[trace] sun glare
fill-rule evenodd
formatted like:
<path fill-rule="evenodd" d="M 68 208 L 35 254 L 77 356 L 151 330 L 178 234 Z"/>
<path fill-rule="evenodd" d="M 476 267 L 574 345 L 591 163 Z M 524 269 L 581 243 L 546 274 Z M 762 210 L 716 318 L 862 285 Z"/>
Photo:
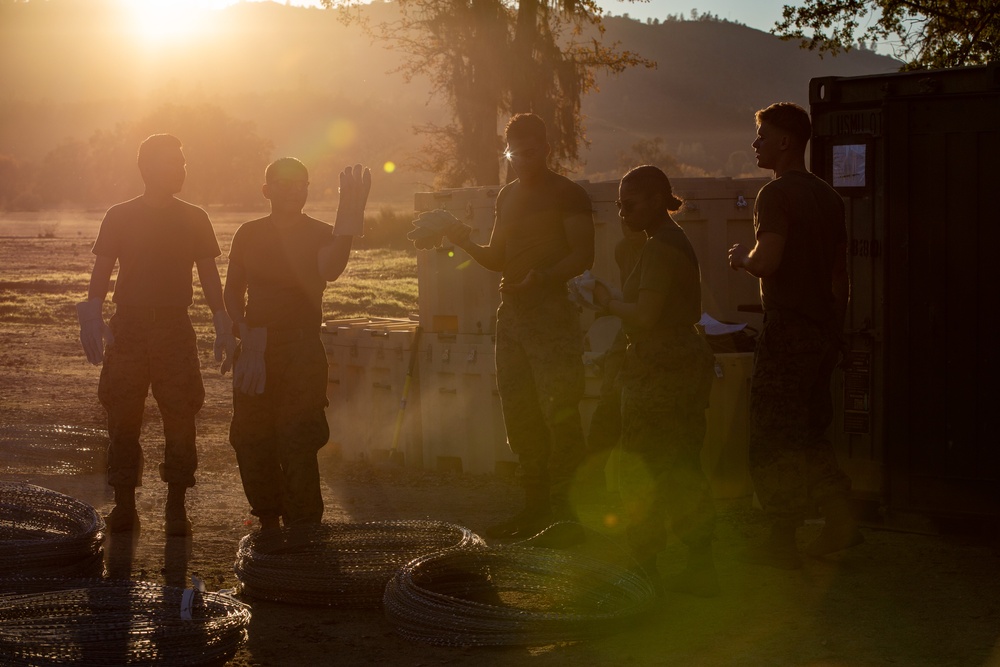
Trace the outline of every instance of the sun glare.
<path fill-rule="evenodd" d="M 205 31 L 212 17 L 212 10 L 220 8 L 230 3 L 224 0 L 215 1 L 197 0 L 119 0 L 126 13 L 127 28 L 145 43 L 156 44 L 181 41 L 191 38 Z"/>

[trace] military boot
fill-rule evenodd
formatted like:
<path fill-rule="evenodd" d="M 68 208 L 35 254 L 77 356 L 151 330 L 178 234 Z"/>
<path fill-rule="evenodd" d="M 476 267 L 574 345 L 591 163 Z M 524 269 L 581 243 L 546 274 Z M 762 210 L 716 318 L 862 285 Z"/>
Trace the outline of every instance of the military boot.
<path fill-rule="evenodd" d="M 825 520 L 821 533 L 804 550 L 807 555 L 814 557 L 819 557 L 858 545 L 864 542 L 864 537 L 858 530 L 856 521 L 849 500 L 846 496 L 837 496 L 823 503 L 821 507 Z"/>
<path fill-rule="evenodd" d="M 522 510 L 510 518 L 504 521 L 486 528 L 483 532 L 484 536 L 491 538 L 504 539 L 525 539 L 538 533 L 551 523 L 551 511 L 547 486 L 532 486 L 526 488 L 525 503 Z"/>
<path fill-rule="evenodd" d="M 186 536 L 192 533 L 192 525 L 186 514 L 185 501 L 186 487 L 180 484 L 169 483 L 168 488 L 168 493 L 165 508 L 165 516 L 164 529 L 166 534 L 172 536 Z"/>
<path fill-rule="evenodd" d="M 106 528 L 113 533 L 133 531 L 139 527 L 139 519 L 136 507 L 134 486 L 114 486 L 114 492 L 115 506 L 105 518 Z"/>

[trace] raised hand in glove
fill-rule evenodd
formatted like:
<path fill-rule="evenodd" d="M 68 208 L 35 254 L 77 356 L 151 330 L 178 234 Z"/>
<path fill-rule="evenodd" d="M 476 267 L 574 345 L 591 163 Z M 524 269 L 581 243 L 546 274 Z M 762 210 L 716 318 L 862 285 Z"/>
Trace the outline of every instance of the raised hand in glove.
<path fill-rule="evenodd" d="M 239 324 L 240 340 L 240 353 L 236 359 L 233 371 L 233 379 L 234 387 L 239 391 L 246 394 L 262 394 L 265 388 L 266 372 L 264 354 L 266 348 L 267 336 L 267 328 L 251 328 L 244 322 Z"/>
<path fill-rule="evenodd" d="M 220 309 L 213 314 L 213 323 L 215 331 L 214 352 L 216 362 L 221 361 L 220 373 L 224 374 L 232 368 L 237 343 L 232 330 L 232 322 L 225 310 Z"/>
<path fill-rule="evenodd" d="M 104 300 L 93 299 L 76 304 L 76 307 L 81 330 L 80 335 L 81 342 L 88 361 L 96 366 L 102 363 L 104 356 L 104 346 L 114 344 L 114 337 L 109 326 L 104 322 L 102 309 Z"/>
<path fill-rule="evenodd" d="M 336 218 L 334 233 L 341 236 L 364 236 L 364 214 L 367 201 L 371 188 L 371 171 L 360 164 L 356 164 L 352 167 L 348 166 L 340 175 L 340 196 Z"/>

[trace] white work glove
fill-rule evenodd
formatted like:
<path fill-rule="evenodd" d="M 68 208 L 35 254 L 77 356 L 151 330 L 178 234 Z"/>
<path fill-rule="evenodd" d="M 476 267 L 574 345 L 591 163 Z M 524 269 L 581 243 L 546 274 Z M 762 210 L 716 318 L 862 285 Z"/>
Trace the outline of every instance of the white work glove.
<path fill-rule="evenodd" d="M 96 366 L 102 363 L 104 356 L 104 346 L 114 344 L 114 338 L 110 328 L 103 320 L 103 300 L 92 299 L 76 304 L 76 307 L 81 330 L 80 335 L 81 342 L 88 361 Z"/>
<path fill-rule="evenodd" d="M 584 273 L 569 280 L 567 286 L 570 300 L 583 307 L 594 310 L 603 310 L 595 301 L 594 296 L 595 287 L 600 283 L 610 294 L 612 300 L 622 300 L 621 291 L 591 274 L 590 270 L 585 270 Z"/>
<path fill-rule="evenodd" d="M 417 249 L 430 249 L 441 245 L 446 234 L 454 244 L 468 239 L 473 229 L 462 222 L 448 211 L 441 209 L 434 210 L 421 212 L 412 222 L 413 228 L 407 235 Z"/>
<path fill-rule="evenodd" d="M 245 394 L 260 394 L 264 391 L 266 376 L 264 354 L 266 346 L 267 332 L 266 328 L 249 328 L 245 322 L 239 324 L 241 342 L 240 353 L 235 363 L 233 379 L 234 387 Z"/>
<path fill-rule="evenodd" d="M 334 230 L 334 234 L 340 236 L 364 236 L 364 214 L 367 201 L 371 188 L 371 174 L 369 169 L 364 167 L 359 163 L 352 167 L 348 166 L 340 175 L 340 194 Z"/>
<path fill-rule="evenodd" d="M 214 352 L 216 362 L 222 361 L 219 373 L 224 374 L 232 368 L 235 351 L 237 343 L 232 330 L 232 321 L 225 310 L 221 309 L 213 313 L 213 323 L 215 331 Z"/>

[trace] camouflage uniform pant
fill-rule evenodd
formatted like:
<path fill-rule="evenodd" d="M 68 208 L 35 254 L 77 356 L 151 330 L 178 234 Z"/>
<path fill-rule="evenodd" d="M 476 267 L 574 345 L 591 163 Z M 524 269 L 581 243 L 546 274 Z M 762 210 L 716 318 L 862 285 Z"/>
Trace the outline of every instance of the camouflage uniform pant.
<path fill-rule="evenodd" d="M 750 471 L 758 498 L 766 512 L 776 518 L 800 521 L 812 503 L 822 504 L 823 499 L 850 493 L 850 480 L 840 469 L 826 431 L 832 421 L 831 376 L 837 360 L 836 338 L 829 329 L 798 316 L 768 311 L 756 348 L 751 385 L 749 455 Z"/>
<path fill-rule="evenodd" d="M 324 348 L 317 332 L 302 332 L 301 337 L 292 332 L 269 332 L 265 354 L 266 379 L 264 393 L 251 396 L 234 389 L 234 406 L 230 432 L 230 442 L 236 453 L 243 487 L 254 516 L 283 516 L 286 523 L 304 522 L 319 523 L 324 510 L 316 452 L 329 440 L 329 429 L 325 414 L 328 367 Z"/>
<path fill-rule="evenodd" d="M 109 443 L 107 481 L 112 486 L 141 486 L 143 456 L 140 439 L 145 401 L 151 387 L 162 418 L 165 442 L 163 460 L 158 469 L 162 481 L 187 487 L 194 485 L 197 462 L 195 416 L 202 406 L 205 394 L 201 376 L 195 333 L 185 308 L 158 310 L 150 308 L 130 308 L 119 306 L 109 323 L 115 342 L 106 348 L 97 394 L 108 415 Z"/>
<path fill-rule="evenodd" d="M 665 525 L 668 519 L 675 535 L 688 545 L 704 544 L 712 540 L 715 517 L 709 484 L 702 470 L 700 455 L 706 431 L 705 411 L 708 406 L 714 358 L 704 338 L 692 332 L 629 345 L 623 375 L 622 404 L 622 452 L 620 482 L 628 541 L 634 556 L 641 562 L 653 557 L 665 547 L 667 535 Z"/>
<path fill-rule="evenodd" d="M 496 361 L 497 381 L 509 448 L 518 456 L 523 483 L 530 497 L 534 494 L 549 494 L 558 513 L 567 507 L 569 488 L 574 474 L 584 456 L 585 444 L 579 409 L 584 390 L 583 343 L 577 308 L 562 294 L 549 299 L 517 304 L 503 303 L 498 311 L 496 335 Z"/>

